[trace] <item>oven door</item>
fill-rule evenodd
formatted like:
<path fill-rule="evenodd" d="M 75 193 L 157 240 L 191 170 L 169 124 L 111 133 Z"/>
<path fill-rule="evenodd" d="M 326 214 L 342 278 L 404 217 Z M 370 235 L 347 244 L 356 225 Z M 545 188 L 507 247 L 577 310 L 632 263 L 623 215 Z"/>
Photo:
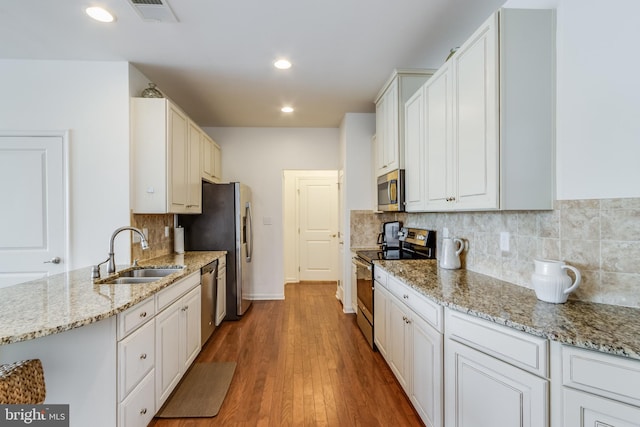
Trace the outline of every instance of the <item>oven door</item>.
<path fill-rule="evenodd" d="M 358 312 L 357 313 L 357 323 L 370 345 L 373 346 L 373 277 L 371 264 L 359 258 L 353 258 L 353 263 L 356 269 L 356 279 L 357 301 Z"/>

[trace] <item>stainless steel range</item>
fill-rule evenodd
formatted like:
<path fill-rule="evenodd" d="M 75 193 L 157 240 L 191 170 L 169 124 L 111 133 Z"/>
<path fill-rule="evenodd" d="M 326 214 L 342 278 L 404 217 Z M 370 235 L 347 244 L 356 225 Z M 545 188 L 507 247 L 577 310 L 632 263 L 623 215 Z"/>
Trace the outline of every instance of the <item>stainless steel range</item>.
<path fill-rule="evenodd" d="M 376 349 L 374 342 L 374 302 L 373 294 L 375 286 L 373 276 L 374 260 L 436 259 L 436 236 L 435 231 L 413 228 L 404 228 L 399 228 L 397 239 L 399 247 L 391 247 L 384 245 L 378 250 L 368 250 L 356 251 L 356 255 L 353 259 L 353 266 L 356 272 L 357 302 L 357 322 L 360 329 L 371 346 Z"/>

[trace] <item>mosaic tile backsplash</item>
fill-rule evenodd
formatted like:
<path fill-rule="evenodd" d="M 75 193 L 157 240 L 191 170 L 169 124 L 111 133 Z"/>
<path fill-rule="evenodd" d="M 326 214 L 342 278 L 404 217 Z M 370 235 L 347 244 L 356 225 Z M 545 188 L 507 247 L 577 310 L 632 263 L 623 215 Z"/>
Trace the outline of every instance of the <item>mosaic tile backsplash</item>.
<path fill-rule="evenodd" d="M 174 247 L 173 227 L 174 227 L 174 214 L 131 214 L 131 225 L 140 229 L 148 228 L 148 237 L 149 249 L 143 251 L 138 243 L 131 246 L 131 261 L 137 259 L 141 261 L 173 253 Z M 165 237 L 165 227 L 169 227 L 169 236 Z"/>
<path fill-rule="evenodd" d="M 378 214 L 368 211 L 351 211 L 351 247 L 375 246 L 382 222 L 398 219 L 406 226 L 437 230 L 438 254 L 441 246 L 443 226 L 448 228 L 450 237 L 462 238 L 468 246 L 462 256 L 463 268 L 531 288 L 530 278 L 533 271 L 533 259 L 538 258 L 559 259 L 581 270 L 582 284 L 569 298 L 632 307 L 640 307 L 640 198 L 624 199 L 598 199 L 557 201 L 552 211 L 481 212 Z M 500 250 L 500 232 L 509 232 L 509 251 Z"/>

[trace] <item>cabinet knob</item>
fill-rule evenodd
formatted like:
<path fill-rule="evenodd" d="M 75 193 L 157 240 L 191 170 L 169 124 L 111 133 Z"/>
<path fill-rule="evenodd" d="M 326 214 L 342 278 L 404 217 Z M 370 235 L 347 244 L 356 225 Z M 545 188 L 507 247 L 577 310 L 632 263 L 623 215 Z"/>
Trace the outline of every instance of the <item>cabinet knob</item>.
<path fill-rule="evenodd" d="M 146 353 L 142 353 L 140 356 L 141 361 L 142 360 L 145 360 L 147 358 L 147 354 Z"/>
<path fill-rule="evenodd" d="M 183 308 L 182 306 L 182 311 L 187 311 L 189 307 L 190 306 L 184 306 Z"/>
<path fill-rule="evenodd" d="M 145 415 L 147 412 L 147 408 L 144 408 L 140 410 L 140 415 Z"/>
<path fill-rule="evenodd" d="M 147 312 L 145 310 L 143 313 L 142 311 L 139 315 L 140 318 L 145 318 L 147 316 Z"/>
<path fill-rule="evenodd" d="M 409 297 L 409 295 L 407 294 L 403 294 L 403 298 L 406 299 L 410 298 Z"/>

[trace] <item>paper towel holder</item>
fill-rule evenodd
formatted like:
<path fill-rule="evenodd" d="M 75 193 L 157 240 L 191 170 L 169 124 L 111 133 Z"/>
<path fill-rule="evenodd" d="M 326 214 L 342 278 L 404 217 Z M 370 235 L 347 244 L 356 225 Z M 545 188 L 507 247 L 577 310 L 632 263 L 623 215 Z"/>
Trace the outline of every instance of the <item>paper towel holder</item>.
<path fill-rule="evenodd" d="M 174 252 L 178 254 L 183 254 L 184 252 L 184 228 L 180 226 L 176 226 L 174 229 Z"/>

